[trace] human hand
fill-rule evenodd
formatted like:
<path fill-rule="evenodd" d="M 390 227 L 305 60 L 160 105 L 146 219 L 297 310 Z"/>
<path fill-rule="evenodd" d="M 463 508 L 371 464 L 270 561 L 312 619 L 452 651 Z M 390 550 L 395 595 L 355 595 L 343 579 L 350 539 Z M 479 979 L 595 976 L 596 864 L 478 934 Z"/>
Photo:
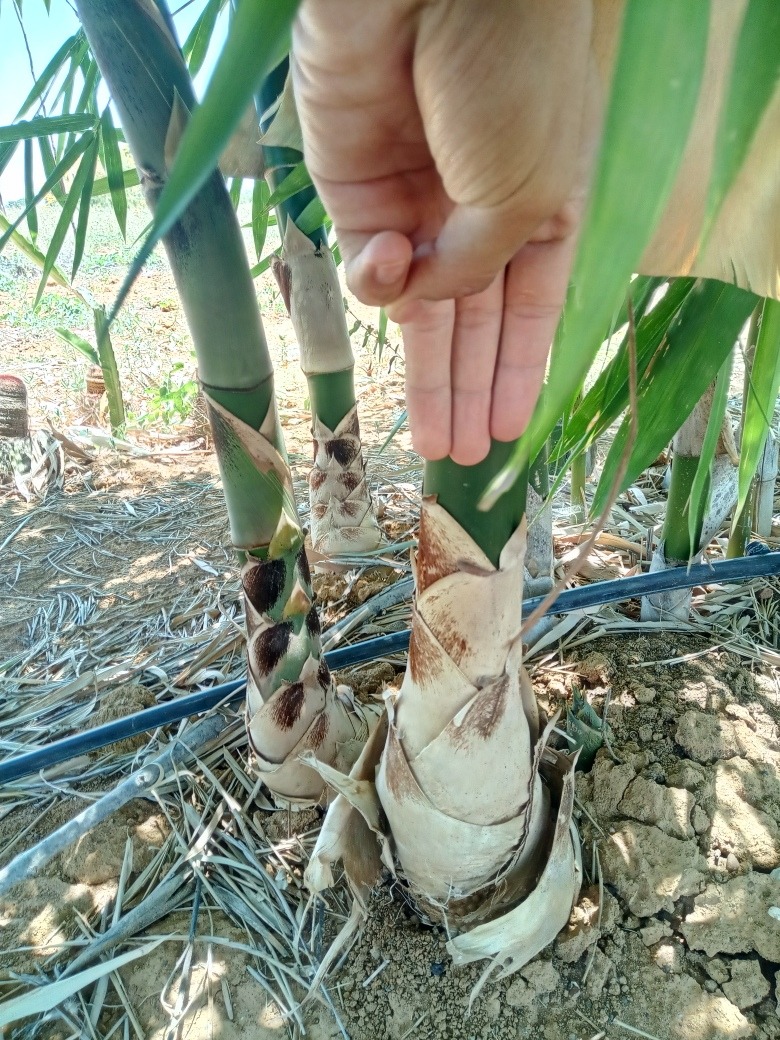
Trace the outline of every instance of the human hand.
<path fill-rule="evenodd" d="M 473 465 L 487 454 L 491 438 L 508 441 L 520 435 L 530 417 L 543 380 L 547 354 L 565 296 L 595 133 L 595 78 L 590 65 L 591 0 L 520 0 L 475 4 L 470 0 L 303 0 L 294 29 L 292 67 L 308 168 L 335 226 L 351 290 L 366 303 L 383 304 L 402 327 L 406 353 L 408 407 L 414 447 L 429 460 L 451 455 L 456 462 Z"/>

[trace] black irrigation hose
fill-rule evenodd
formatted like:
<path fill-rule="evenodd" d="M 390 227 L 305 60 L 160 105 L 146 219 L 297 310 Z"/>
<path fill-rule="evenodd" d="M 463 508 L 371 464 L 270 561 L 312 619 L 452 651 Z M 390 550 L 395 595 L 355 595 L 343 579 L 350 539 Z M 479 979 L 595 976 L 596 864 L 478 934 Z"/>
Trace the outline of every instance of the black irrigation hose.
<path fill-rule="evenodd" d="M 245 680 L 235 680 L 142 711 L 0 763 L 0 783 L 8 783 L 107 745 L 211 709 L 220 703 L 241 700 L 245 686 Z M 706 584 L 723 584 L 734 583 L 761 576 L 780 574 L 780 551 L 709 563 L 591 584 L 562 592 L 549 613 L 561 614 L 637 597 Z M 410 632 L 405 630 L 329 651 L 324 655 L 330 669 L 340 669 L 406 650 L 409 644 Z M 523 614 L 528 615 L 542 602 L 543 596 L 523 601 Z"/>

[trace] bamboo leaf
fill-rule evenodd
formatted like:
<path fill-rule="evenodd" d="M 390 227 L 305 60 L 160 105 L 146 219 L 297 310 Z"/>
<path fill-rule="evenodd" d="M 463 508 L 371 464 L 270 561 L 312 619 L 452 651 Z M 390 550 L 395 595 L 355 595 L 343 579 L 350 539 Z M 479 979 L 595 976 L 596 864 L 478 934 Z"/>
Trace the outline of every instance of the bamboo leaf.
<path fill-rule="evenodd" d="M 89 147 L 82 157 L 71 187 L 61 211 L 60 216 L 47 251 L 43 271 L 34 303 L 37 306 L 44 291 L 49 274 L 56 261 L 65 239 L 72 218 L 90 174 L 94 169 L 95 154 L 97 150 L 94 134 Z"/>
<path fill-rule="evenodd" d="M 232 180 L 229 195 L 234 208 L 237 209 L 240 201 L 241 192 L 243 180 L 241 177 L 234 177 Z"/>
<path fill-rule="evenodd" d="M 270 189 L 264 179 L 257 179 L 254 185 L 252 200 L 252 231 L 254 246 L 257 258 L 260 260 L 265 243 L 268 224 Z"/>
<path fill-rule="evenodd" d="M 264 78 L 289 48 L 289 35 L 298 0 L 243 0 L 235 13 L 225 46 L 214 70 L 202 105 L 192 114 L 179 147 L 173 168 L 156 206 L 153 228 L 131 266 L 112 309 L 112 318 L 124 300 L 132 284 L 155 246 L 171 229 L 183 211 L 214 170 L 221 154 Z"/>
<path fill-rule="evenodd" d="M 0 1026 L 4 1027 L 23 1018 L 50 1010 L 102 977 L 121 968 L 134 960 L 147 955 L 162 942 L 163 937 L 154 941 L 146 942 L 138 947 L 107 961 L 101 962 L 70 977 L 63 978 L 43 986 L 36 986 L 19 996 L 0 1004 Z"/>
<path fill-rule="evenodd" d="M 301 161 L 295 166 L 271 195 L 267 203 L 269 209 L 277 206 L 306 188 L 312 187 L 313 183 L 306 167 L 305 162 Z"/>
<path fill-rule="evenodd" d="M 733 349 L 724 362 L 716 378 L 716 384 L 706 431 L 697 468 L 691 488 L 687 511 L 689 544 L 694 554 L 698 548 L 697 542 L 700 534 L 700 518 L 706 514 L 710 495 L 710 473 L 726 411 L 733 356 Z"/>
<path fill-rule="evenodd" d="M 127 201 L 124 176 L 118 138 L 109 106 L 108 104 L 102 113 L 100 126 L 101 156 L 106 173 L 105 184 L 111 195 L 112 207 L 124 239 L 126 235 Z M 102 179 L 94 181 L 92 189 L 93 197 L 99 194 L 98 186 Z"/>
<path fill-rule="evenodd" d="M 45 174 L 47 178 L 51 175 L 57 164 L 57 160 L 50 141 L 48 137 L 40 137 L 38 143 Z M 52 193 L 59 204 L 62 205 L 65 199 L 65 192 L 62 183 L 58 181 L 52 184 L 51 189 Z"/>
<path fill-rule="evenodd" d="M 663 212 L 685 148 L 701 84 L 709 23 L 709 2 L 679 4 L 678 0 L 628 0 L 605 120 L 599 158 L 575 262 L 570 292 L 552 354 L 547 388 L 526 431 L 507 466 L 490 485 L 481 505 L 485 509 L 512 484 L 529 460 L 537 456 L 563 410 L 571 405 L 599 348 L 605 330 L 620 306 L 624 290 Z M 641 133 L 637 133 L 637 114 L 641 112 Z"/>
<path fill-rule="evenodd" d="M 57 51 L 35 82 L 20 108 L 17 115 L 17 119 L 25 114 L 35 103 L 42 99 L 47 90 L 77 46 L 83 44 L 84 40 L 83 30 L 78 30 L 75 34 L 68 38 Z"/>
<path fill-rule="evenodd" d="M 88 131 L 72 145 L 65 155 L 52 169 L 51 173 L 34 197 L 33 202 L 36 204 L 61 181 L 64 175 L 94 141 L 94 132 Z M 13 232 L 27 215 L 27 208 L 25 208 L 10 226 L 0 239 L 0 253 Z M 63 206 L 67 200 L 63 192 L 62 197 Z"/>
<path fill-rule="evenodd" d="M 627 337 L 624 337 L 617 353 L 601 373 L 577 407 L 573 409 L 552 457 L 558 459 L 572 452 L 578 453 L 602 436 L 629 404 Z M 672 282 L 666 294 L 650 312 L 640 319 L 636 327 L 637 363 L 637 376 L 642 379 L 671 324 L 696 282 L 692 279 L 678 278 Z"/>
<path fill-rule="evenodd" d="M 42 271 L 45 261 L 45 256 L 38 248 L 18 231 L 13 229 L 10 221 L 0 212 L 0 232 L 9 232 L 9 239 L 20 251 Z M 81 296 L 70 284 L 62 272 L 55 265 L 50 272 L 50 278 L 63 288 L 71 289 L 76 295 Z"/>
<path fill-rule="evenodd" d="M 45 135 L 87 131 L 94 128 L 96 120 L 94 116 L 87 114 L 74 113 L 64 115 L 45 117 L 37 117 L 28 121 L 22 121 L 9 125 L 0 127 L 0 144 L 2 143 L 40 137 Z"/>
<path fill-rule="evenodd" d="M 708 224 L 712 221 L 720 205 L 733 182 L 747 154 L 756 131 L 780 78 L 780 47 L 768 43 L 780 39 L 780 5 L 774 0 L 749 0 L 737 42 L 727 96 L 717 134 L 713 167 L 707 206 Z"/>
<path fill-rule="evenodd" d="M 24 173 L 25 205 L 27 209 L 27 226 L 33 245 L 37 239 L 38 227 L 37 211 L 34 201 L 33 165 L 33 143 L 32 139 L 25 139 L 24 144 Z"/>
<path fill-rule="evenodd" d="M 715 377 L 732 349 L 742 327 L 755 306 L 756 297 L 751 293 L 717 281 L 699 281 L 691 293 L 656 354 L 652 370 L 639 384 L 637 404 L 638 432 L 624 479 L 625 488 L 648 466 L 667 445 Z M 610 486 L 625 449 L 629 423 L 625 419 L 607 455 L 592 509 L 596 513 L 603 509 Z"/>
<path fill-rule="evenodd" d="M 100 365 L 100 359 L 97 350 L 87 341 L 73 332 L 62 327 L 56 327 L 55 331 L 62 339 L 81 353 L 94 365 Z"/>
<path fill-rule="evenodd" d="M 94 182 L 101 134 L 99 128 L 96 141 L 89 154 L 85 156 L 85 162 L 91 156 L 84 179 L 79 202 L 79 213 L 75 232 L 74 255 L 70 279 L 74 280 L 83 257 L 92 199 L 92 190 Z"/>
<path fill-rule="evenodd" d="M 136 168 L 121 170 L 122 183 L 125 189 L 136 186 L 140 183 L 140 178 Z M 96 178 L 93 189 L 93 196 L 97 196 L 106 194 L 111 190 L 107 176 L 102 178 Z"/>
<path fill-rule="evenodd" d="M 311 236 L 321 228 L 327 221 L 327 215 L 319 196 L 315 196 L 300 214 L 296 220 L 296 224 L 306 235 Z"/>
<path fill-rule="evenodd" d="M 386 339 L 388 318 L 386 310 L 380 306 L 379 311 L 377 338 L 377 363 L 381 363 L 381 359 Z"/>
<path fill-rule="evenodd" d="M 737 515 L 744 509 L 753 479 L 758 467 L 780 390 L 780 302 L 768 299 L 764 303 L 745 409 L 740 455 Z"/>
<path fill-rule="evenodd" d="M 210 0 L 196 21 L 182 48 L 183 53 L 188 65 L 191 77 L 195 77 L 200 70 L 206 57 L 218 16 L 225 5 L 226 0 Z"/>
<path fill-rule="evenodd" d="M 18 142 L 10 142 L 0 146 L 0 176 L 1 176 L 12 158 L 15 152 Z"/>

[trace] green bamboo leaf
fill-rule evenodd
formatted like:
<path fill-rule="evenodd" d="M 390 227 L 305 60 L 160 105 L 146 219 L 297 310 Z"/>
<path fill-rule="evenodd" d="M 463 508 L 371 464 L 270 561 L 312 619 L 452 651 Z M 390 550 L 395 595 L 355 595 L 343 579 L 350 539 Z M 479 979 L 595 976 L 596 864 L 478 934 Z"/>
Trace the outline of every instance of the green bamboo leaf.
<path fill-rule="evenodd" d="M 96 121 L 94 115 L 74 113 L 64 115 L 45 117 L 37 117 L 28 121 L 22 121 L 6 126 L 0 127 L 0 143 L 36 138 L 47 135 L 86 131 L 94 128 Z"/>
<path fill-rule="evenodd" d="M 229 195 L 234 208 L 237 209 L 240 201 L 241 192 L 243 180 L 241 177 L 234 177 L 232 180 Z"/>
<path fill-rule="evenodd" d="M 136 168 L 120 170 L 121 179 L 124 189 L 136 186 L 140 183 L 140 178 Z M 106 194 L 111 190 L 108 177 L 96 178 L 93 189 L 93 196 L 98 196 Z"/>
<path fill-rule="evenodd" d="M 45 985 L 37 985 L 19 996 L 0 1004 L 0 1026 L 4 1027 L 12 1023 L 33 1015 L 38 1015 L 55 1007 L 97 980 L 123 967 L 134 960 L 147 955 L 163 941 L 163 937 L 152 941 L 146 941 L 133 950 L 99 963 L 76 974 Z"/>
<path fill-rule="evenodd" d="M 61 100 L 62 112 L 69 112 L 71 108 L 72 95 L 74 90 L 76 77 L 89 50 L 87 41 L 85 37 L 73 51 L 68 71 L 58 89 L 51 107 L 56 107 Z"/>
<path fill-rule="evenodd" d="M 72 218 L 90 174 L 94 169 L 95 156 L 97 151 L 95 138 L 93 134 L 88 148 L 82 157 L 71 187 L 61 211 L 60 216 L 47 251 L 43 271 L 34 302 L 34 308 L 39 303 L 45 288 L 49 273 L 56 261 L 65 239 Z"/>
<path fill-rule="evenodd" d="M 310 236 L 316 232 L 327 223 L 327 215 L 319 196 L 315 196 L 303 210 L 297 218 L 295 222 L 302 232 Z"/>
<path fill-rule="evenodd" d="M 780 40 L 780 6 L 776 0 L 749 0 L 737 42 L 727 96 L 717 133 L 713 167 L 707 205 L 708 222 L 712 221 L 746 157 L 755 133 L 780 79 L 780 47 L 769 42 Z"/>
<path fill-rule="evenodd" d="M 761 323 L 758 335 L 744 417 L 740 456 L 737 516 L 745 506 L 753 478 L 757 470 L 780 390 L 780 303 L 767 298 L 763 304 Z"/>
<path fill-rule="evenodd" d="M 506 467 L 491 484 L 481 504 L 485 509 L 512 484 L 529 460 L 536 457 L 564 409 L 570 406 L 581 386 L 613 316 L 618 312 L 625 288 L 660 219 L 682 159 L 698 97 L 703 73 L 711 4 L 703 2 L 681 4 L 678 0 L 628 0 L 605 120 L 600 153 L 572 276 L 572 285 L 552 354 L 547 386 L 527 430 Z M 637 131 L 637 115 L 641 112 L 641 132 Z"/>
<path fill-rule="evenodd" d="M 91 154 L 91 161 L 88 166 L 84 180 L 79 203 L 79 211 L 75 234 L 74 255 L 71 273 L 71 279 L 74 281 L 83 256 L 92 200 L 92 190 L 94 182 L 101 134 L 99 127 L 95 144 L 85 159 Z"/>
<path fill-rule="evenodd" d="M 15 153 L 18 142 L 10 142 L 0 146 L 0 176 L 1 176 Z"/>
<path fill-rule="evenodd" d="M 94 141 L 94 135 L 93 131 L 89 131 L 74 143 L 65 155 L 53 168 L 43 185 L 35 195 L 33 201 L 36 204 L 61 181 L 64 175 Z M 26 207 L 14 221 L 0 239 L 0 251 L 1 253 L 11 234 L 27 215 Z M 62 206 L 67 202 L 67 198 L 63 192 L 62 197 Z"/>
<path fill-rule="evenodd" d="M 94 365 L 100 365 L 100 360 L 97 350 L 87 341 L 73 332 L 62 327 L 56 327 L 55 331 L 62 339 L 81 353 Z"/>
<path fill-rule="evenodd" d="M 711 490 L 709 477 L 726 411 L 733 356 L 733 349 L 727 357 L 718 373 L 710 413 L 700 456 L 690 493 L 690 498 L 687 509 L 689 546 L 694 547 L 694 552 L 699 548 L 697 544 L 700 528 L 700 518 L 706 516 Z"/>
<path fill-rule="evenodd" d="M 190 75 L 194 78 L 200 70 L 206 57 L 218 16 L 224 7 L 227 0 L 210 0 L 196 21 L 182 48 L 183 53 L 189 68 Z"/>
<path fill-rule="evenodd" d="M 381 359 L 386 339 L 388 318 L 386 310 L 380 306 L 379 310 L 377 340 L 377 363 L 381 363 Z"/>
<path fill-rule="evenodd" d="M 102 113 L 100 126 L 101 157 L 106 173 L 105 183 L 111 194 L 112 205 L 122 236 L 126 237 L 127 202 L 124 177 L 117 133 L 113 121 L 109 104 Z M 92 191 L 93 197 L 98 194 L 98 181 L 94 180 Z"/>
<path fill-rule="evenodd" d="M 269 208 L 270 189 L 264 180 L 258 179 L 254 184 L 252 200 L 252 220 L 251 224 L 254 246 L 258 261 L 261 257 L 265 242 L 269 217 Z"/>
<path fill-rule="evenodd" d="M 313 183 L 303 160 L 296 165 L 292 169 L 271 195 L 267 202 L 268 208 L 274 208 L 306 188 L 311 188 Z"/>
<path fill-rule="evenodd" d="M 91 54 L 87 53 L 82 60 L 81 72 L 84 77 L 84 81 L 81 92 L 75 107 L 75 112 L 96 112 L 96 92 L 99 79 L 99 72 L 97 64 Z"/>
<path fill-rule="evenodd" d="M 623 339 L 617 352 L 567 419 L 562 435 L 552 454 L 554 460 L 573 452 L 579 453 L 604 434 L 629 404 L 627 334 Z M 637 355 L 637 374 L 640 380 L 647 370 L 671 323 L 694 286 L 696 280 L 680 278 L 673 281 L 665 295 L 652 310 L 638 321 L 635 332 Z"/>
<path fill-rule="evenodd" d="M 397 434 L 407 422 L 408 414 L 407 410 L 403 409 L 399 415 L 385 440 L 380 447 L 378 453 L 382 454 Z"/>
<path fill-rule="evenodd" d="M 731 351 L 745 322 L 756 305 L 754 294 L 720 282 L 707 280 L 698 282 L 669 330 L 654 359 L 652 370 L 639 384 L 637 398 L 638 435 L 632 450 L 624 482 L 627 487 L 663 450 L 715 377 Z M 629 426 L 626 418 L 617 434 L 607 456 L 594 500 L 593 511 L 597 514 L 603 508 L 626 445 Z"/>
<path fill-rule="evenodd" d="M 24 142 L 24 171 L 25 205 L 27 209 L 27 226 L 33 245 L 37 239 L 38 227 L 37 211 L 34 201 L 33 162 L 33 146 L 34 142 L 27 138 Z"/>
<path fill-rule="evenodd" d="M 84 43 L 84 31 L 80 29 L 64 42 L 49 62 L 41 74 L 36 80 L 20 108 L 17 114 L 17 119 L 24 115 L 36 102 L 40 101 L 76 47 Z"/>
<path fill-rule="evenodd" d="M 186 207 L 214 170 L 221 154 L 264 78 L 289 49 L 289 34 L 299 0 L 243 0 L 236 10 L 225 46 L 214 70 L 202 105 L 194 111 L 181 140 L 170 175 L 157 203 L 152 231 L 131 266 L 112 309 L 111 320 L 119 308 L 146 260 L 156 245 L 171 229 Z"/>
<path fill-rule="evenodd" d="M 0 212 L 0 232 L 9 232 L 10 241 L 30 260 L 42 271 L 45 261 L 45 256 L 38 248 L 18 231 L 13 229 L 9 220 Z M 59 268 L 55 265 L 48 276 L 63 288 L 70 289 L 80 297 L 78 291 L 73 288 Z"/>
<path fill-rule="evenodd" d="M 46 178 L 50 177 L 57 164 L 57 160 L 50 141 L 48 137 L 40 137 L 38 141 L 44 171 Z M 65 199 L 65 192 L 62 183 L 58 181 L 52 185 L 51 189 L 52 193 L 59 204 L 62 205 Z"/>

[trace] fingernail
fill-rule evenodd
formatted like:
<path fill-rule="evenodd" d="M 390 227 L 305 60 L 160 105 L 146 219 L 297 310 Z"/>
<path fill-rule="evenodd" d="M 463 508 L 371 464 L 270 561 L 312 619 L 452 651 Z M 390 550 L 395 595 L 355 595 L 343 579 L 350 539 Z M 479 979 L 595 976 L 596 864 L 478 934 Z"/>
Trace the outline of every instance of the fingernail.
<path fill-rule="evenodd" d="M 408 265 L 405 260 L 403 261 L 377 266 L 375 270 L 375 277 L 377 282 L 382 285 L 388 286 L 393 285 L 398 282 L 406 272 Z"/>

